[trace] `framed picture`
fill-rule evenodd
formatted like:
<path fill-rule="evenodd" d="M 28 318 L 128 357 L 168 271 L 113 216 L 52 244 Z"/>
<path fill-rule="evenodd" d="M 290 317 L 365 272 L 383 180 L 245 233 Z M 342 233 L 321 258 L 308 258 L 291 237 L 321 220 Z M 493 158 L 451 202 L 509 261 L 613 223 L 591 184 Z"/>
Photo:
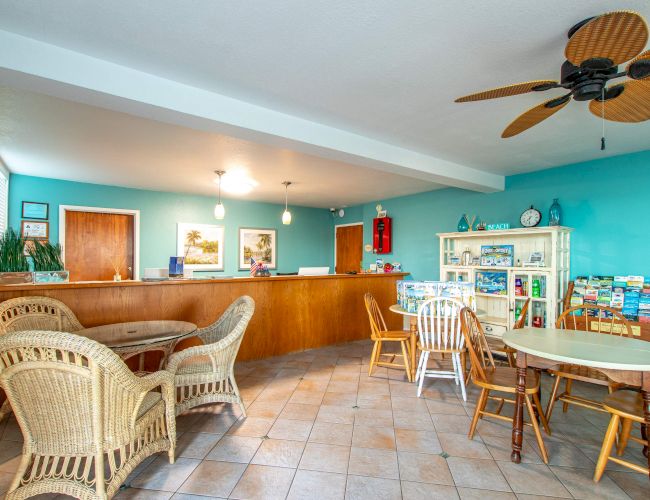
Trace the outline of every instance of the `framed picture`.
<path fill-rule="evenodd" d="M 252 256 L 256 261 L 261 260 L 266 264 L 269 269 L 277 269 L 277 233 L 275 229 L 253 228 L 239 228 L 239 270 L 245 270 L 250 269 L 250 260 Z"/>
<path fill-rule="evenodd" d="M 49 223 L 45 221 L 29 221 L 23 220 L 21 223 L 21 237 L 29 239 L 42 239 L 44 240 L 49 238 Z"/>
<path fill-rule="evenodd" d="M 22 204 L 22 219 L 43 220 L 47 220 L 49 217 L 49 205 L 50 204 L 46 203 L 23 201 Z"/>
<path fill-rule="evenodd" d="M 187 223 L 178 223 L 177 234 L 177 256 L 184 256 L 184 268 L 198 271 L 220 271 L 224 270 L 224 227 L 215 225 Z"/>

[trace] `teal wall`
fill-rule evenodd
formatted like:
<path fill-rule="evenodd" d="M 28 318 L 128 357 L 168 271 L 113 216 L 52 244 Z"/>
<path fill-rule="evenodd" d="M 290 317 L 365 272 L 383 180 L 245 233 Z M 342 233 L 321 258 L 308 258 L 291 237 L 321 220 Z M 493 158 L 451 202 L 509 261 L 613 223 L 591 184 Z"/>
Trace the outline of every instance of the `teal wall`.
<path fill-rule="evenodd" d="M 59 205 L 73 205 L 140 210 L 140 273 L 147 267 L 167 267 L 170 256 L 176 255 L 177 222 L 216 224 L 225 226 L 225 246 L 224 250 L 225 270 L 221 275 L 245 275 L 249 273 L 238 271 L 238 227 L 277 228 L 278 248 L 278 271 L 283 272 L 297 271 L 299 266 L 333 266 L 333 233 L 331 223 L 332 217 L 328 210 L 300 207 L 290 207 L 293 217 L 291 226 L 282 226 L 281 217 L 284 206 L 272 204 L 225 199 L 226 217 L 221 221 L 214 220 L 213 209 L 216 202 L 214 197 L 199 196 L 125 188 L 42 178 L 12 174 L 10 178 L 9 207 L 9 225 L 19 230 L 21 219 L 21 201 L 49 202 L 50 206 L 50 240 L 58 242 L 58 215 Z"/>
<path fill-rule="evenodd" d="M 532 204 L 543 213 L 542 225 L 548 225 L 548 211 L 554 197 L 558 197 L 563 210 L 562 225 L 576 228 L 571 237 L 572 255 L 571 275 L 594 274 L 630 274 L 650 276 L 650 231 L 648 225 L 650 178 L 650 151 L 618 156 L 508 177 L 505 192 L 486 194 L 454 189 L 446 189 L 369 203 L 348 208 L 344 219 L 336 218 L 334 224 L 364 221 L 364 243 L 371 243 L 372 221 L 377 203 L 381 203 L 393 220 L 394 252 L 383 257 L 386 262 L 398 262 L 418 280 L 439 278 L 439 242 L 435 233 L 455 231 L 457 223 L 462 214 L 477 215 L 485 222 L 509 222 L 512 227 L 520 227 L 518 215 Z M 376 256 L 370 253 L 364 253 L 364 265 L 374 262 Z"/>

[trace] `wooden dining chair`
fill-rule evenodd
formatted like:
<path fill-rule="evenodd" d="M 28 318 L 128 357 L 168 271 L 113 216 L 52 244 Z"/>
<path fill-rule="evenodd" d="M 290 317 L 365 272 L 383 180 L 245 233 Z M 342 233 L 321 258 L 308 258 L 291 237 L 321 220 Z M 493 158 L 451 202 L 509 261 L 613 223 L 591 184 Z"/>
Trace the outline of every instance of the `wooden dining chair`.
<path fill-rule="evenodd" d="M 619 386 L 613 382 L 604 374 L 596 369 L 579 365 L 563 364 L 557 368 L 548 371 L 556 377 L 546 410 L 546 420 L 550 421 L 556 401 L 563 401 L 563 412 L 567 412 L 569 404 L 573 404 L 597 411 L 605 411 L 602 402 L 593 400 L 572 394 L 572 384 L 574 380 L 607 387 L 610 393 Z M 632 336 L 631 325 L 623 315 L 618 311 L 608 307 L 589 304 L 583 304 L 565 310 L 556 321 L 556 329 L 565 329 L 589 331 L 622 336 Z M 564 378 L 565 382 L 565 390 L 558 395 L 560 383 Z"/>
<path fill-rule="evenodd" d="M 409 363 L 410 355 L 409 341 L 411 333 L 403 330 L 391 331 L 388 330 L 379 306 L 371 292 L 364 295 L 364 300 L 369 319 L 371 331 L 371 338 L 374 343 L 369 364 L 369 369 L 368 374 L 371 376 L 375 366 L 404 369 L 408 380 L 412 382 L 411 372 Z M 388 353 L 382 353 L 383 343 L 400 343 L 402 354 Z M 403 363 L 396 363 L 395 358 L 402 358 Z M 391 358 L 385 362 L 381 360 L 381 356 Z"/>
<path fill-rule="evenodd" d="M 419 336 L 418 347 L 420 354 L 416 377 L 418 385 L 417 396 L 421 396 L 423 382 L 426 377 L 454 379 L 461 389 L 463 400 L 467 401 L 464 367 L 461 358 L 465 350 L 465 341 L 461 332 L 460 313 L 465 306 L 462 302 L 454 299 L 442 297 L 436 297 L 421 304 L 418 310 L 418 330 Z M 437 353 L 443 356 L 449 354 L 452 362 L 453 370 L 433 369 L 428 368 L 429 357 L 432 353 Z"/>
<path fill-rule="evenodd" d="M 601 449 L 593 478 L 596 483 L 600 480 L 608 462 L 611 461 L 646 475 L 646 481 L 650 470 L 647 468 L 620 458 L 624 454 L 629 438 L 645 446 L 647 451 L 648 444 L 647 433 L 643 433 L 647 439 L 640 439 L 630 436 L 631 427 L 633 422 L 641 423 L 642 429 L 645 424 L 643 406 L 643 398 L 640 392 L 629 390 L 618 390 L 605 397 L 602 407 L 611 414 L 610 420 Z M 620 423 L 621 429 L 618 441 L 616 456 L 611 456 L 611 451 L 614 445 Z"/>
<path fill-rule="evenodd" d="M 479 420 L 485 417 L 489 417 L 512 422 L 513 418 L 500 414 L 505 403 L 514 404 L 515 400 L 502 396 L 491 396 L 492 392 L 511 394 L 516 394 L 517 388 L 517 375 L 516 368 L 496 366 L 491 353 L 487 346 L 487 341 L 481 325 L 474 312 L 469 308 L 464 308 L 460 314 L 463 334 L 471 362 L 472 382 L 481 389 L 468 434 L 469 439 L 473 439 Z M 529 415 L 530 423 L 525 423 L 533 427 L 536 438 L 544 463 L 548 463 L 548 455 L 537 420 L 535 410 L 547 434 L 552 434 L 543 413 L 539 397 L 540 377 L 535 371 L 527 369 L 526 386 L 524 397 L 525 404 Z M 485 410 L 488 400 L 496 400 L 497 404 L 496 410 L 492 412 Z"/>
<path fill-rule="evenodd" d="M 501 339 L 487 336 L 487 340 L 490 351 L 494 354 L 496 354 L 507 357 L 508 366 L 514 368 L 516 359 L 515 361 L 516 350 L 506 345 Z M 521 329 L 525 327 L 527 322 L 527 314 L 531 300 L 529 297 L 525 302 L 515 323 L 512 329 Z"/>

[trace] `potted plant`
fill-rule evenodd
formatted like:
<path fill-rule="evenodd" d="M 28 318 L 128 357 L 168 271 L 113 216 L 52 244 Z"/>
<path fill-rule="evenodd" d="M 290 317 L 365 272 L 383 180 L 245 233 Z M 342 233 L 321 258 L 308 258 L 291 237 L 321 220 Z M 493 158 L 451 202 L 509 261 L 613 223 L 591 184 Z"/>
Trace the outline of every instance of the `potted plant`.
<path fill-rule="evenodd" d="M 34 275 L 33 279 L 34 283 L 68 282 L 69 278 L 69 272 L 64 269 L 64 264 L 61 258 L 61 246 L 58 244 L 54 245 L 48 241 L 44 242 L 36 242 L 28 248 L 29 255 L 32 259 L 34 270 Z"/>
<path fill-rule="evenodd" d="M 34 280 L 30 271 L 28 262 L 24 252 L 25 246 L 25 239 L 20 236 L 10 227 L 0 238 L 0 284 L 17 284 L 30 283 Z"/>

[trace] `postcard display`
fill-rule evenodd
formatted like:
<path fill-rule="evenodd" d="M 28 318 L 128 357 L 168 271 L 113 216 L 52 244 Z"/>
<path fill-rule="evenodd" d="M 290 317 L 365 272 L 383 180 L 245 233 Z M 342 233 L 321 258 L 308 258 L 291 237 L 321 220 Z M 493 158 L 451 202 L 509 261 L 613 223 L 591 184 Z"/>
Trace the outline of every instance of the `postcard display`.
<path fill-rule="evenodd" d="M 609 307 L 621 313 L 630 321 L 650 324 L 650 281 L 642 276 L 579 276 L 575 279 L 573 292 L 571 298 L 571 306 L 576 306 L 584 304 L 591 304 Z M 605 311 L 604 315 L 608 318 L 612 314 Z"/>
<path fill-rule="evenodd" d="M 420 281 L 406 280 L 408 281 L 397 281 L 397 302 L 402 308 L 411 313 L 417 313 L 421 304 L 430 299 L 440 297 L 444 297 L 456 299 L 475 310 L 475 294 L 474 287 L 471 283 L 467 283 L 454 281 L 450 282 Z"/>
<path fill-rule="evenodd" d="M 561 308 L 561 303 L 569 280 L 570 260 L 570 238 L 571 228 L 558 226 L 486 231 L 439 233 L 440 247 L 440 280 L 471 283 L 474 289 L 477 309 L 485 311 L 488 315 L 481 320 L 487 335 L 500 336 L 514 325 L 526 300 L 531 297 L 527 318 L 528 326 L 553 326 Z"/>

